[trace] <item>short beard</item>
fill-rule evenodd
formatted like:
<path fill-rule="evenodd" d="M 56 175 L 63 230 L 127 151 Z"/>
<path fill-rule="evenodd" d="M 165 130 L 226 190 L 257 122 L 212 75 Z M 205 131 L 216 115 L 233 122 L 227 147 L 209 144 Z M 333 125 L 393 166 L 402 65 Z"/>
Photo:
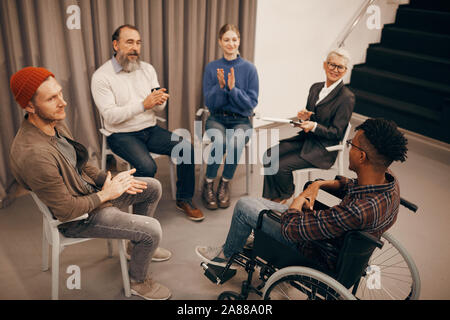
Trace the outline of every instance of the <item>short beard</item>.
<path fill-rule="evenodd" d="M 117 51 L 116 57 L 117 57 L 118 62 L 122 67 L 123 71 L 127 72 L 128 73 L 133 72 L 139 69 L 140 67 L 140 58 L 138 54 L 136 61 L 130 61 L 127 56 L 131 54 L 124 54 L 120 51 Z M 136 54 L 138 53 L 134 52 L 132 52 Z"/>
<path fill-rule="evenodd" d="M 33 103 L 35 110 L 35 116 L 37 116 L 42 121 L 46 123 L 51 123 L 59 120 L 52 117 L 48 115 L 41 111 L 40 107 Z"/>

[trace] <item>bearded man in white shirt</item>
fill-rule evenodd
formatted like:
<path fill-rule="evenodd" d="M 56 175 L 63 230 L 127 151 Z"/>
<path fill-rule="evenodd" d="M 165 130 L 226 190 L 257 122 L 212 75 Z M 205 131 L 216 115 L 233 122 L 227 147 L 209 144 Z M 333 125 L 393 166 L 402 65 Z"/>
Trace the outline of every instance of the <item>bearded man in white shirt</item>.
<path fill-rule="evenodd" d="M 148 63 L 140 61 L 141 39 L 138 29 L 131 25 L 122 25 L 116 29 L 112 37 L 114 56 L 95 71 L 91 83 L 91 89 L 95 103 L 104 121 L 104 126 L 109 135 L 106 141 L 113 152 L 127 161 L 136 169 L 135 176 L 154 177 L 157 169 L 156 164 L 150 153 L 161 154 L 171 156 L 173 150 L 176 145 L 177 155 L 183 159 L 190 157 L 190 161 L 182 161 L 177 166 L 177 208 L 183 211 L 190 220 L 199 221 L 204 219 L 203 213 L 193 204 L 192 199 L 195 188 L 195 174 L 194 151 L 193 146 L 188 142 L 178 137 L 179 141 L 173 141 L 173 133 L 156 125 L 155 111 L 160 111 L 165 108 L 169 95 L 166 89 L 160 87 L 154 67 Z M 189 151 L 190 155 L 184 155 L 184 153 Z"/>
<path fill-rule="evenodd" d="M 344 85 L 342 77 L 346 74 L 350 58 L 346 51 L 340 48 L 330 51 L 323 65 L 327 81 L 313 84 L 310 89 L 305 110 L 299 111 L 297 117 L 301 123 L 297 126 L 302 129 L 296 136 L 283 140 L 277 145 L 267 150 L 264 156 L 264 163 L 265 171 L 263 193 L 263 197 L 272 201 L 284 203 L 294 194 L 295 189 L 292 172 L 299 169 L 315 167 L 328 170 L 334 163 L 338 152 L 327 152 L 326 147 L 338 144 L 343 138 L 354 108 L 355 100 L 354 94 Z M 277 156 L 272 158 L 272 154 Z"/>

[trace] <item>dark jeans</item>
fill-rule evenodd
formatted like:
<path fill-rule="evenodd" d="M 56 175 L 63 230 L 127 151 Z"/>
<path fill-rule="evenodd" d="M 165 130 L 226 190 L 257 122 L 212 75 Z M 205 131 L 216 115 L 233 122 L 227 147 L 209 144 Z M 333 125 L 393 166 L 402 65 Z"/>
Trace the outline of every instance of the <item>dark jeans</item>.
<path fill-rule="evenodd" d="M 135 177 L 154 177 L 157 171 L 157 166 L 154 160 L 150 154 L 150 152 L 163 155 L 171 156 L 172 150 L 179 143 L 181 143 L 182 149 L 189 152 L 190 161 L 185 161 L 177 165 L 177 192 L 176 196 L 177 200 L 191 200 L 194 194 L 195 186 L 195 174 L 194 149 L 191 144 L 175 134 L 177 141 L 171 141 L 172 134 L 173 133 L 156 125 L 139 131 L 126 133 L 114 133 L 107 138 L 107 142 L 113 152 L 127 161 L 136 169 Z M 183 158 L 183 151 L 179 156 Z"/>
<path fill-rule="evenodd" d="M 206 132 L 213 142 L 211 152 L 209 156 L 207 169 L 206 172 L 206 178 L 212 179 L 216 178 L 218 170 L 223 159 L 223 154 L 227 154 L 222 175 L 226 179 L 231 180 L 233 177 L 244 148 L 250 139 L 252 134 L 252 125 L 248 117 L 217 115 L 211 115 L 206 122 L 205 128 Z M 215 155 L 217 151 L 219 155 Z M 234 133 L 230 130 L 235 130 Z"/>

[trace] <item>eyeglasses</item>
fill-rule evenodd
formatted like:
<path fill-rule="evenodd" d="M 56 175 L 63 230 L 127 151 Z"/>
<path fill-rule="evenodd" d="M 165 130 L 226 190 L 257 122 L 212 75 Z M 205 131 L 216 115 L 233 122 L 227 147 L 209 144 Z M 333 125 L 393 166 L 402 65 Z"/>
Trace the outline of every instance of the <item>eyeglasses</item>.
<path fill-rule="evenodd" d="M 327 61 L 327 65 L 329 70 L 333 70 L 338 69 L 336 70 L 340 73 L 344 72 L 347 68 L 346 66 L 338 65 L 335 64 Z"/>
<path fill-rule="evenodd" d="M 366 151 L 363 149 L 357 146 L 352 143 L 352 139 L 350 139 L 346 141 L 346 146 L 348 147 L 352 146 L 365 153 L 366 154 L 366 158 L 368 159 L 368 155 Z"/>

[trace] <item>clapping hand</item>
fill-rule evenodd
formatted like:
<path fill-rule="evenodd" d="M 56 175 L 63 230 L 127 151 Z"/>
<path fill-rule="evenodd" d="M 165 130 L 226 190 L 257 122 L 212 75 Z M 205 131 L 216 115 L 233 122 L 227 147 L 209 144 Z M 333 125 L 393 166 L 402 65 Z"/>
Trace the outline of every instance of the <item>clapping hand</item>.
<path fill-rule="evenodd" d="M 217 76 L 220 88 L 223 89 L 226 85 L 225 79 L 224 76 L 224 70 L 222 69 L 217 69 Z"/>
<path fill-rule="evenodd" d="M 234 69 L 233 67 L 230 69 L 230 73 L 228 75 L 228 85 L 230 92 L 235 86 L 235 76 Z"/>
<path fill-rule="evenodd" d="M 99 193 L 101 198 L 102 202 L 115 199 L 119 197 L 124 193 L 133 194 L 141 193 L 147 186 L 146 182 L 138 180 L 132 175 L 136 170 L 134 167 L 133 169 L 119 173 L 113 178 L 111 178 L 111 174 L 108 170 L 107 176 L 102 189 Z"/>

